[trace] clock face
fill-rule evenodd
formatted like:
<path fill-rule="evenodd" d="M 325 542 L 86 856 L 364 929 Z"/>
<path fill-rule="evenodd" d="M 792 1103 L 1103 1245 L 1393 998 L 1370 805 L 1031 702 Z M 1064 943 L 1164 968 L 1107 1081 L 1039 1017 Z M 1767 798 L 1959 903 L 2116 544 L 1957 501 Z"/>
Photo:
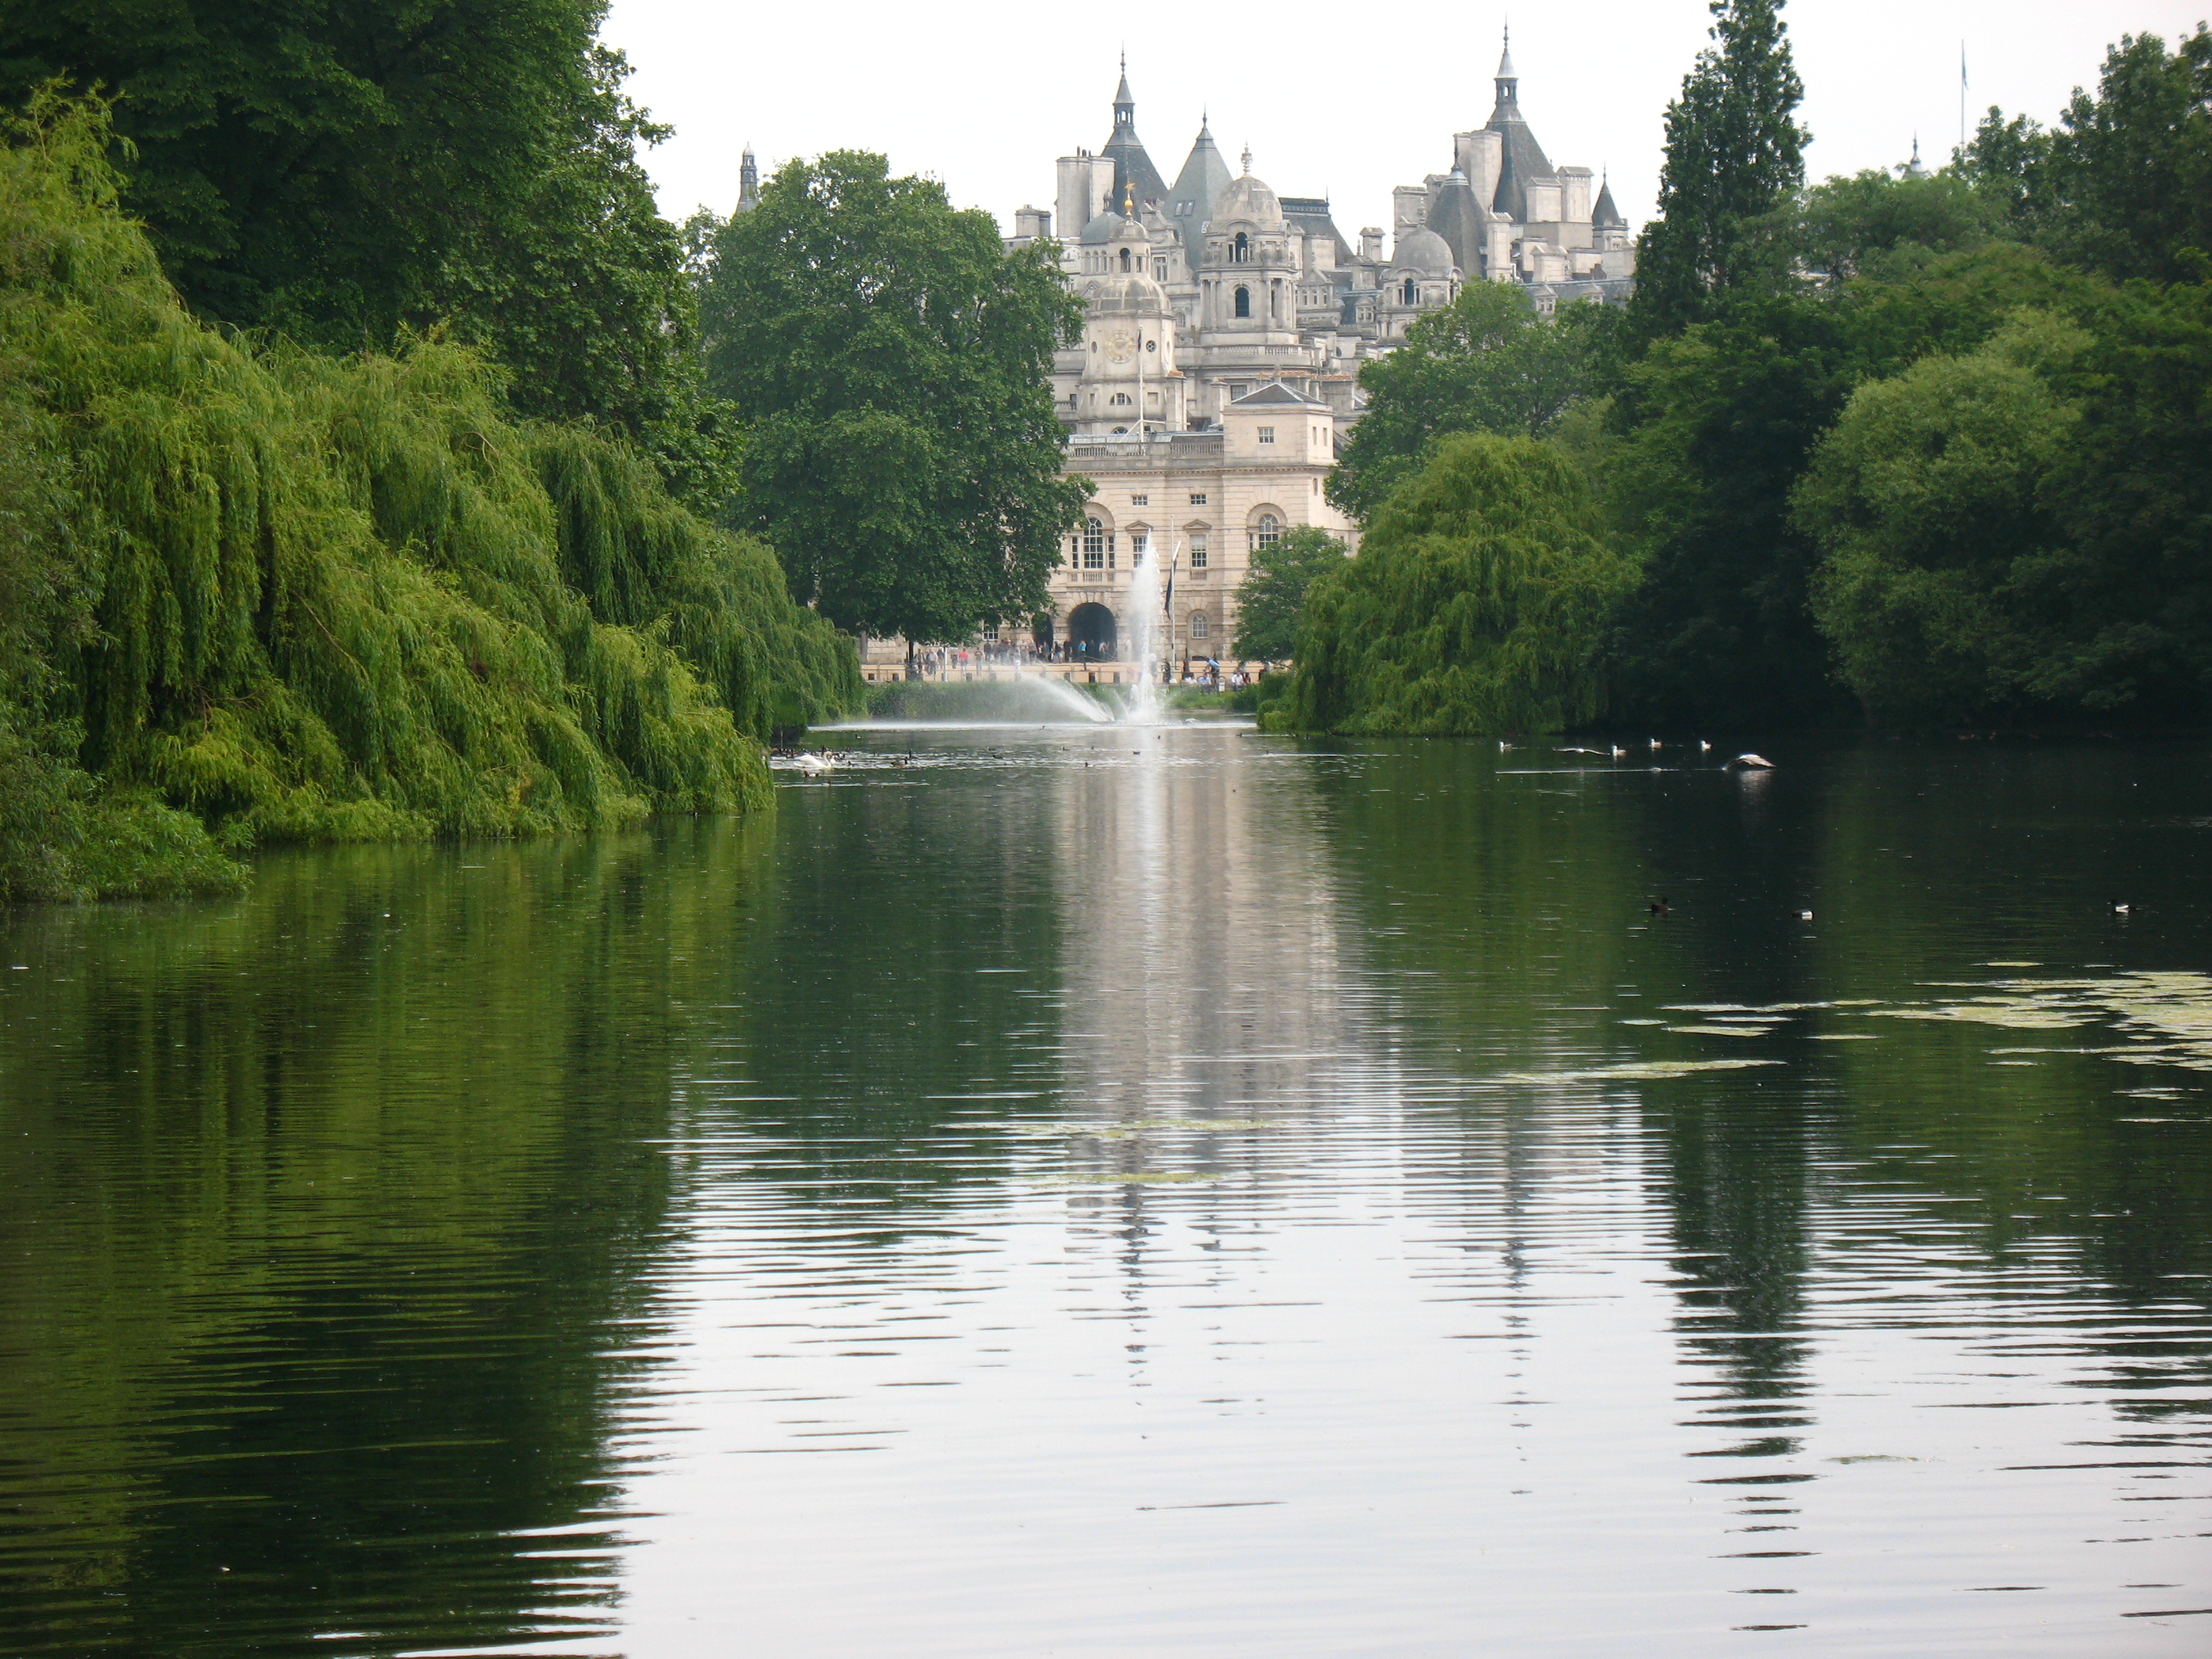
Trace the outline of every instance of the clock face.
<path fill-rule="evenodd" d="M 1135 348 L 1135 341 L 1128 335 L 1117 335 L 1106 341 L 1106 351 L 1110 361 L 1118 363 L 1127 363 L 1133 357 Z"/>

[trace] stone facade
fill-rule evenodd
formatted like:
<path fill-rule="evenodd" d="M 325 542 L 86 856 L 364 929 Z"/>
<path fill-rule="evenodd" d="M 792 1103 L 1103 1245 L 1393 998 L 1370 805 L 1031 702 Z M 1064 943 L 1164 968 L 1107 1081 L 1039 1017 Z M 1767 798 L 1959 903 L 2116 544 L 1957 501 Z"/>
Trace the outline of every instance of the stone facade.
<path fill-rule="evenodd" d="M 1541 312 L 1573 300 L 1625 301 L 1633 284 L 1632 235 L 1601 181 L 1594 193 L 1589 168 L 1552 165 L 1521 113 L 1510 44 L 1495 76 L 1496 106 L 1484 128 L 1454 135 L 1451 168 L 1394 191 L 1389 251 L 1380 227 L 1364 228 L 1356 246 L 1339 231 L 1325 198 L 1281 196 L 1252 173 L 1249 150 L 1232 175 L 1205 123 L 1173 185 L 1167 184 L 1139 139 L 1125 64 L 1107 145 L 1058 159 L 1055 207 L 1018 211 L 1013 246 L 1049 238 L 1059 223 L 1061 269 L 1087 307 L 1082 341 L 1054 360 L 1054 390 L 1070 440 L 1068 474 L 1091 479 L 1096 491 L 1052 585 L 1052 638 L 1109 657 L 1123 625 L 1133 561 L 1166 558 L 1176 573 L 1169 652 L 1177 661 L 1223 658 L 1237 626 L 1233 595 L 1254 551 L 1285 530 L 1313 524 L 1353 543 L 1357 530 L 1321 493 L 1340 441 L 1360 415 L 1359 366 L 1395 348 L 1416 317 L 1449 303 L 1468 280 L 1520 283 Z"/>

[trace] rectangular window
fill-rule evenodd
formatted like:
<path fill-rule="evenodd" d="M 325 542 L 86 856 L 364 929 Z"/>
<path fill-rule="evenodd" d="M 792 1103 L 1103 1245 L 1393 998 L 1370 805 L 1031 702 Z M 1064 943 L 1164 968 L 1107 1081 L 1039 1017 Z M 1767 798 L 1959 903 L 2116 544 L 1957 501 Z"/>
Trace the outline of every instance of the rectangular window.
<path fill-rule="evenodd" d="M 1142 507 L 1149 505 L 1148 494 L 1134 493 L 1131 496 L 1131 501 L 1133 506 Z"/>
<path fill-rule="evenodd" d="M 1262 445 L 1273 445 L 1275 441 L 1275 428 L 1271 426 L 1262 426 L 1258 428 L 1257 441 Z"/>
<path fill-rule="evenodd" d="M 1207 504 L 1208 497 L 1206 492 L 1192 492 L 1189 496 L 1189 504 L 1194 506 L 1204 506 Z"/>
<path fill-rule="evenodd" d="M 1103 545 L 1086 544 L 1083 556 L 1083 567 L 1087 569 L 1101 569 L 1104 568 L 1105 556 Z"/>
<path fill-rule="evenodd" d="M 1194 571 L 1207 568 L 1209 557 L 1209 546 L 1208 537 L 1204 534 L 1194 534 L 1190 540 L 1190 566 Z"/>
<path fill-rule="evenodd" d="M 996 623 L 986 623 L 982 629 L 982 638 L 986 642 L 995 643 L 1000 641 L 1000 629 Z"/>
<path fill-rule="evenodd" d="M 1168 261 L 1164 258 L 1155 259 L 1155 278 L 1159 283 L 1165 284 L 1168 280 Z"/>

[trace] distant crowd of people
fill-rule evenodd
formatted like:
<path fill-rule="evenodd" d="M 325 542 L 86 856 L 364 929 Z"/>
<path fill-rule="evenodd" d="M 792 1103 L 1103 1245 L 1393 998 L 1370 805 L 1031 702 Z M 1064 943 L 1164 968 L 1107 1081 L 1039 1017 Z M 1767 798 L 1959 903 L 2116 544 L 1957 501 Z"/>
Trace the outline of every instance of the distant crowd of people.
<path fill-rule="evenodd" d="M 1111 653 L 1065 644 L 997 641 L 970 647 L 931 647 L 916 651 L 910 659 L 910 671 L 914 678 L 927 680 L 951 680 L 978 670 L 1036 665 L 1118 661 Z M 1217 690 L 1242 689 L 1262 678 L 1263 669 L 1248 673 L 1240 665 L 1224 672 L 1218 659 L 1185 662 L 1179 671 L 1171 664 L 1163 665 L 1162 683 Z"/>

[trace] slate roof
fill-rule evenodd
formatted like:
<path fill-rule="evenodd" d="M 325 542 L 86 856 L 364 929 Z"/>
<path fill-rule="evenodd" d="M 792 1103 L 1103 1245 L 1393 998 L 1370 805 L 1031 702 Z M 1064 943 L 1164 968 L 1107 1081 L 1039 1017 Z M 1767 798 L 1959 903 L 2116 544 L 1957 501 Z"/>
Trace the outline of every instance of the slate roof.
<path fill-rule="evenodd" d="M 1496 83 L 1497 101 L 1486 128 L 1502 135 L 1501 163 L 1497 187 L 1491 204 L 1493 210 L 1507 213 L 1516 224 L 1526 223 L 1526 186 L 1530 180 L 1553 176 L 1555 173 L 1517 106 L 1517 79 L 1512 76 L 1510 52 L 1501 62 Z"/>
<path fill-rule="evenodd" d="M 1169 191 L 1137 135 L 1133 121 L 1133 100 L 1130 94 L 1125 65 L 1115 100 L 1113 132 L 1099 154 L 1113 161 L 1115 169 L 1112 200 L 1118 204 L 1133 187 L 1137 204 L 1169 200 Z"/>
<path fill-rule="evenodd" d="M 1315 407 L 1313 401 L 1302 397 L 1279 382 L 1273 382 L 1233 402 L 1233 407 L 1295 406 L 1299 407 Z"/>
<path fill-rule="evenodd" d="M 1601 192 L 1593 210 L 1592 221 L 1594 227 L 1627 228 L 1628 223 L 1615 204 L 1611 195 L 1608 179 L 1601 184 Z"/>
<path fill-rule="evenodd" d="M 1486 214 L 1474 190 L 1462 175 L 1455 171 L 1450 180 L 1438 190 L 1427 218 L 1427 228 L 1440 236 L 1450 251 L 1454 264 L 1469 279 L 1480 273 L 1486 237 Z"/>
<path fill-rule="evenodd" d="M 1285 216 L 1303 236 L 1327 236 L 1334 245 L 1335 264 L 1340 266 L 1349 263 L 1352 256 L 1352 247 L 1333 221 L 1331 205 L 1326 198 L 1283 197 L 1279 198 Z"/>
<path fill-rule="evenodd" d="M 1201 232 L 1220 198 L 1234 179 L 1204 123 L 1168 198 L 1168 214 L 1182 234 L 1194 265 L 1202 251 Z"/>

